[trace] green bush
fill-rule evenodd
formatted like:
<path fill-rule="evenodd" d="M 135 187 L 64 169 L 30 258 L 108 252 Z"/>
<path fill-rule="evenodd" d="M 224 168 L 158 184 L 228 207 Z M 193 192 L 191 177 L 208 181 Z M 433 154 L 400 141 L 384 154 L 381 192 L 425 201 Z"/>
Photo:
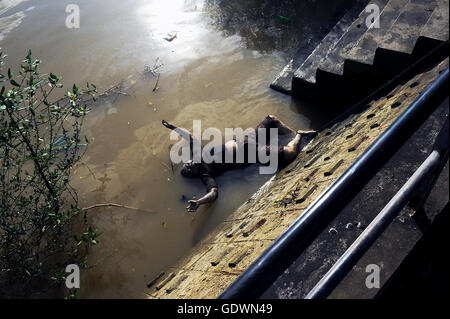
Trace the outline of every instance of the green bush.
<path fill-rule="evenodd" d="M 97 235 L 88 221 L 85 210 L 79 207 L 76 191 L 70 186 L 70 172 L 74 165 L 79 161 L 89 142 L 82 132 L 83 121 L 89 110 L 82 97 L 95 97 L 96 86 L 88 83 L 86 90 L 81 90 L 75 84 L 70 92 L 58 97 L 57 92 L 62 92 L 61 78 L 53 74 L 41 74 L 38 69 L 41 61 L 32 59 L 31 50 L 16 72 L 2 70 L 6 56 L 0 50 L 0 161 L 0 297 L 33 297 L 46 296 L 59 287 L 64 287 L 66 264 L 77 264 L 81 267 L 86 266 L 86 257 L 89 246 L 97 243 Z"/>

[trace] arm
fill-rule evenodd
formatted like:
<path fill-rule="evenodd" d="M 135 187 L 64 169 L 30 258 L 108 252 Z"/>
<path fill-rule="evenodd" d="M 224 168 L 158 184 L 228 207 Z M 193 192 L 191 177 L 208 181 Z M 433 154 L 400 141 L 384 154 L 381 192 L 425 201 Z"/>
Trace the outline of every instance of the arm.
<path fill-rule="evenodd" d="M 207 173 L 203 173 L 201 177 L 202 182 L 206 187 L 207 192 L 205 196 L 204 196 L 198 200 L 190 200 L 188 203 L 190 204 L 185 208 L 190 212 L 195 212 L 198 208 L 200 205 L 204 205 L 205 204 L 210 203 L 216 200 L 218 196 L 218 188 L 217 184 L 215 180 L 212 176 Z"/>
<path fill-rule="evenodd" d="M 194 141 L 200 145 L 201 145 L 199 141 L 192 136 L 188 131 L 182 128 L 177 127 L 171 124 L 164 120 L 162 120 L 162 125 L 171 130 L 173 130 L 179 134 L 184 139 L 190 143 L 191 155 L 191 159 L 193 159 L 194 157 L 194 153 L 195 151 L 197 156 L 196 158 L 201 158 L 201 152 L 200 150 L 200 154 L 198 154 L 199 150 L 193 147 Z"/>
<path fill-rule="evenodd" d="M 189 205 L 185 208 L 190 212 L 195 212 L 199 207 L 200 206 L 205 204 L 210 203 L 216 200 L 218 196 L 218 188 L 216 187 L 210 190 L 207 194 L 198 200 L 192 200 L 188 201 Z"/>
<path fill-rule="evenodd" d="M 167 128 L 176 132 L 180 135 L 187 141 L 191 143 L 194 139 L 194 137 L 186 130 L 182 128 L 180 128 L 168 123 L 167 121 L 163 120 L 162 119 L 162 124 Z"/>

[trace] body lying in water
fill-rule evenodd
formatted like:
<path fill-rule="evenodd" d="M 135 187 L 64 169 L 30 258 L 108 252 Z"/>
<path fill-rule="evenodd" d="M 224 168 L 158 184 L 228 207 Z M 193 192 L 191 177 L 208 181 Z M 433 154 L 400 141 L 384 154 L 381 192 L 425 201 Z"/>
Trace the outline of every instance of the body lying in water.
<path fill-rule="evenodd" d="M 249 158 L 250 145 L 255 142 L 257 151 L 267 154 L 271 152 L 276 152 L 278 163 L 278 170 L 284 167 L 295 159 L 299 152 L 299 147 L 303 137 L 311 136 L 316 133 L 313 131 L 296 131 L 290 128 L 286 125 L 274 115 L 269 115 L 260 123 L 254 128 L 250 134 L 246 135 L 242 141 L 231 140 L 219 147 L 221 154 L 210 154 L 220 157 L 223 161 L 217 162 L 205 163 L 203 160 L 197 163 L 192 160 L 195 157 L 193 144 L 196 140 L 187 130 L 177 127 L 164 120 L 161 123 L 167 128 L 175 131 L 190 143 L 191 157 L 190 161 L 184 164 L 181 173 L 184 177 L 191 178 L 200 178 L 206 188 L 206 195 L 197 200 L 189 200 L 189 204 L 186 208 L 189 212 L 193 212 L 197 210 L 199 206 L 213 202 L 218 196 L 218 186 L 214 178 L 228 170 L 233 169 L 243 168 L 253 163 Z M 273 128 L 277 129 L 277 137 L 278 141 L 283 140 L 283 137 L 295 136 L 282 145 L 278 145 L 276 150 L 271 149 L 270 141 L 273 137 L 268 134 L 260 135 L 261 129 L 268 130 Z M 236 161 L 238 151 L 242 151 L 239 147 L 243 147 L 244 156 L 242 161 Z M 256 155 L 256 163 L 264 164 Z M 225 161 L 231 157 L 232 161 Z M 201 159 L 201 156 L 196 157 Z"/>

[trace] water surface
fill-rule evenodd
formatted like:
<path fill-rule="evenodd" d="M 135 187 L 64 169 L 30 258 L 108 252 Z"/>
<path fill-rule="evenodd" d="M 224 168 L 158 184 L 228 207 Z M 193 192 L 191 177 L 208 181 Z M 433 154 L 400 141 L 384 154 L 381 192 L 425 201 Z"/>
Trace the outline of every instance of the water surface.
<path fill-rule="evenodd" d="M 130 96 L 122 96 L 113 103 L 98 106 L 88 115 L 85 132 L 93 140 L 81 165 L 74 169 L 72 179 L 84 206 L 100 203 L 116 203 L 158 212 L 152 213 L 115 208 L 92 210 L 89 217 L 101 234 L 100 243 L 91 250 L 89 258 L 90 269 L 82 272 L 81 296 L 98 298 L 113 297 L 131 298 L 140 296 L 146 284 L 181 256 L 257 190 L 270 176 L 259 175 L 257 167 L 253 166 L 241 171 L 229 172 L 218 178 L 220 196 L 216 202 L 200 209 L 195 215 L 185 213 L 186 198 L 203 196 L 204 188 L 200 181 L 184 180 L 179 174 L 179 165 L 172 169 L 169 159 L 169 132 L 160 124 L 162 119 L 191 130 L 193 120 L 201 119 L 204 128 L 215 127 L 223 131 L 227 127 L 253 127 L 268 114 L 275 114 L 292 127 L 299 129 L 318 128 L 327 118 L 323 116 L 311 116 L 311 110 L 303 111 L 301 106 L 291 104 L 290 98 L 270 90 L 269 84 L 299 46 L 309 44 L 326 31 L 317 29 L 322 25 L 330 26 L 342 10 L 338 5 L 329 5 L 326 11 L 317 11 L 316 1 L 300 1 L 297 9 L 306 13 L 303 19 L 292 7 L 293 1 L 281 1 L 278 9 L 266 1 L 224 1 L 142 0 L 80 0 L 81 29 L 67 29 L 65 7 L 73 1 L 57 0 L 1 0 L 0 5 L 0 46 L 9 54 L 8 63 L 17 66 L 29 49 L 42 60 L 44 70 L 62 75 L 66 88 L 76 83 L 80 86 L 90 81 L 103 90 L 144 70 L 144 66 L 162 62 L 159 90 L 153 92 L 156 78 L 139 79 Z M 295 18 L 291 25 L 285 25 L 276 18 L 276 12 Z M 172 42 L 164 40 L 169 34 L 178 36 Z M 266 13 L 262 19 L 258 12 Z"/>

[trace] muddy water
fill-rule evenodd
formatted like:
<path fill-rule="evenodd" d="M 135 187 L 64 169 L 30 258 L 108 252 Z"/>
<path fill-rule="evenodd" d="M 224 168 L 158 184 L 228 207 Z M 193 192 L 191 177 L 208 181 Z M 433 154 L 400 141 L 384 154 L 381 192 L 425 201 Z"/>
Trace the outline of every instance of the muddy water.
<path fill-rule="evenodd" d="M 251 19 L 246 20 L 245 33 L 249 38 L 243 38 L 242 32 L 225 31 L 217 24 L 212 24 L 211 16 L 227 20 L 233 12 L 213 12 L 215 5 L 205 7 L 203 1 L 80 0 L 81 25 L 79 29 L 66 29 L 66 4 L 74 1 L 52 0 L 1 0 L 0 5 L 0 46 L 9 54 L 9 64 L 17 64 L 30 47 L 34 55 L 42 59 L 44 70 L 63 75 L 66 86 L 76 83 L 82 85 L 89 80 L 104 89 L 142 71 L 145 65 L 153 65 L 157 59 L 162 64 L 159 89 L 154 93 L 155 78 L 139 79 L 130 96 L 121 96 L 115 103 L 98 106 L 89 114 L 85 128 L 87 135 L 93 139 L 82 164 L 75 168 L 72 180 L 85 206 L 101 203 L 116 203 L 143 209 L 138 211 L 115 208 L 91 211 L 90 218 L 101 234 L 100 243 L 91 250 L 89 258 L 90 269 L 82 271 L 81 297 L 139 297 L 145 285 L 182 255 L 258 189 L 270 176 L 258 175 L 258 167 L 227 173 L 218 178 L 220 196 L 216 202 L 200 209 L 195 215 L 188 215 L 184 209 L 187 199 L 204 195 L 204 188 L 199 181 L 183 179 L 179 173 L 180 166 L 171 167 L 169 156 L 170 143 L 168 132 L 160 123 L 162 118 L 188 129 L 192 129 L 192 120 L 201 118 L 203 127 L 216 127 L 223 131 L 227 127 L 253 127 L 268 114 L 276 114 L 289 125 L 298 129 L 311 129 L 319 126 L 326 118 L 314 119 L 292 103 L 289 98 L 272 91 L 267 86 L 288 60 L 289 54 L 278 52 L 277 41 L 256 41 L 262 25 L 251 27 Z M 275 18 L 268 21 L 280 29 L 266 28 L 272 35 L 286 27 L 278 25 Z M 178 37 L 171 42 L 164 40 L 168 33 Z M 306 41 L 312 35 L 300 33 L 299 37 Z"/>

